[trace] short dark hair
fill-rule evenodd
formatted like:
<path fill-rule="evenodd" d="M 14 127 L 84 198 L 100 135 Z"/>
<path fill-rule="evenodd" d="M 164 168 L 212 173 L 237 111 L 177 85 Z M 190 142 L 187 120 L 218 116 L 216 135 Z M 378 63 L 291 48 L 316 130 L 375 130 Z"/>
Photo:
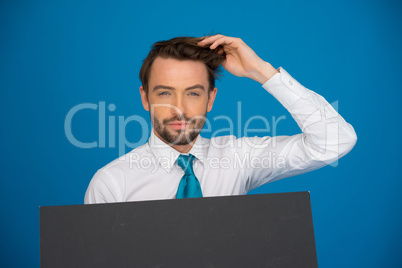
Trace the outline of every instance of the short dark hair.
<path fill-rule="evenodd" d="M 207 37 L 194 38 L 196 37 L 176 37 L 169 40 L 160 41 L 153 44 L 147 57 L 144 60 L 139 75 L 143 88 L 148 95 L 148 84 L 152 65 L 155 59 L 159 56 L 165 58 L 173 58 L 179 60 L 189 60 L 200 61 L 204 63 L 207 69 L 209 84 L 209 90 L 212 90 L 215 86 L 215 79 L 217 79 L 221 70 L 219 68 L 226 58 L 226 55 L 221 46 L 215 49 L 210 49 L 209 45 L 205 46 L 198 46 L 197 43 Z"/>

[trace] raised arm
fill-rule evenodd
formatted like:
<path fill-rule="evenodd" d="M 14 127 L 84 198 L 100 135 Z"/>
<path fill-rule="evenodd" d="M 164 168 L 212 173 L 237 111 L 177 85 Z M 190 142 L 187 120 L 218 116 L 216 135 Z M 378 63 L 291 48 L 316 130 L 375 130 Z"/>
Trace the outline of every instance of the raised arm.
<path fill-rule="evenodd" d="M 272 65 L 258 57 L 255 52 L 240 39 L 219 35 L 215 35 L 204 39 L 199 45 L 209 45 L 211 49 L 222 49 L 226 54 L 226 60 L 223 65 L 226 70 L 237 76 L 250 78 L 258 82 L 288 110 L 302 131 L 302 133 L 292 136 L 262 137 L 246 137 L 238 140 L 241 155 L 251 157 L 251 164 L 253 159 L 270 158 L 274 159 L 269 166 L 254 161 L 254 165 L 247 168 L 246 189 L 248 191 L 266 183 L 283 178 L 296 175 L 310 171 L 332 163 L 349 152 L 355 145 L 357 138 L 355 131 L 322 96 L 304 87 L 282 68 L 276 70 Z"/>

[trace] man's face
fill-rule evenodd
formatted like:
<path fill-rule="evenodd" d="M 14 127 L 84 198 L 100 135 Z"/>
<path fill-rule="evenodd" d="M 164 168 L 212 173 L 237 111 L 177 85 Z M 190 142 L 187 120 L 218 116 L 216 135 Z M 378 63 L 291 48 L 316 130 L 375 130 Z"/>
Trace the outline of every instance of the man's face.
<path fill-rule="evenodd" d="M 142 86 L 140 88 L 142 100 L 145 109 L 150 112 L 152 124 L 157 136 L 166 142 L 173 145 L 186 145 L 194 141 L 203 128 L 207 114 L 212 108 L 217 89 L 215 88 L 209 93 L 208 73 L 205 64 L 199 61 L 184 60 L 180 61 L 172 58 L 167 58 L 157 57 L 152 64 L 148 86 L 148 98 Z"/>

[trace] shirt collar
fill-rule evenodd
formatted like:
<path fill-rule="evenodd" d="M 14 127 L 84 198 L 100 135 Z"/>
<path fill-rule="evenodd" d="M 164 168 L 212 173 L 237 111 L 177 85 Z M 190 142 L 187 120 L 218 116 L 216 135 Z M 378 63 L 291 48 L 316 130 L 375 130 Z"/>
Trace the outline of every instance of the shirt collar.
<path fill-rule="evenodd" d="M 181 153 L 163 141 L 154 133 L 154 129 L 152 129 L 150 137 L 148 143 L 152 152 L 156 158 L 159 165 L 169 173 L 171 169 L 175 163 L 178 157 Z M 209 145 L 209 139 L 204 138 L 198 135 L 197 139 L 188 153 L 194 155 L 203 165 L 205 160 Z"/>

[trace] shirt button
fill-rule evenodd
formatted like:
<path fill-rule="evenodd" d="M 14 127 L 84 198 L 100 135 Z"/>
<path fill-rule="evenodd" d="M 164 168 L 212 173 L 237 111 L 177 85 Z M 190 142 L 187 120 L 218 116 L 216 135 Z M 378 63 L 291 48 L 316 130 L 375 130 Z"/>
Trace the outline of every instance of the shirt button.
<path fill-rule="evenodd" d="M 293 85 L 293 81 L 291 80 L 289 80 L 289 84 L 292 85 Z"/>

